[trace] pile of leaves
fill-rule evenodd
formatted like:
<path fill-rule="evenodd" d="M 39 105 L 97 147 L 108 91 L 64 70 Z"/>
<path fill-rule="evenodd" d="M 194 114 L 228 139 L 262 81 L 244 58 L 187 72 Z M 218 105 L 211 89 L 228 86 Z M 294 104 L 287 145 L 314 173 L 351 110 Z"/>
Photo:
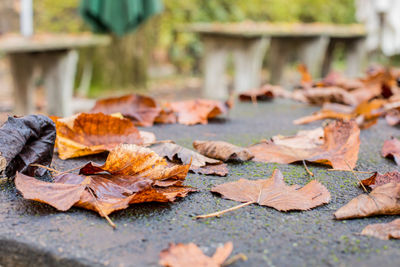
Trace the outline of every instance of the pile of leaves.
<path fill-rule="evenodd" d="M 310 176 L 315 176 L 307 168 L 306 161 L 329 166 L 334 170 L 353 171 L 357 164 L 360 141 L 360 129 L 367 129 L 383 116 L 390 125 L 400 124 L 400 97 L 397 83 L 398 71 L 381 68 L 370 69 L 364 78 L 348 79 L 332 73 L 320 81 L 313 81 L 304 66 L 299 66 L 302 77 L 301 85 L 292 93 L 278 86 L 267 85 L 260 89 L 243 93 L 238 97 L 243 101 L 260 101 L 283 97 L 322 106 L 321 110 L 309 116 L 296 120 L 294 124 L 303 124 L 324 119 L 333 119 L 322 127 L 300 131 L 293 136 L 271 136 L 245 148 L 223 141 L 193 140 L 193 150 L 179 145 L 170 140 L 157 140 L 153 133 L 139 130 L 137 126 L 147 127 L 156 123 L 207 124 L 209 119 L 228 112 L 231 103 L 200 99 L 158 104 L 153 98 L 134 94 L 120 97 L 99 100 L 89 113 L 81 113 L 65 118 L 32 115 L 20 118 L 12 117 L 0 128 L 0 172 L 11 178 L 15 177 L 15 186 L 24 198 L 48 204 L 61 212 L 76 207 L 91 210 L 106 218 L 112 226 L 116 227 L 108 215 L 136 203 L 151 202 L 173 202 L 177 199 L 185 197 L 197 189 L 184 185 L 188 172 L 199 174 L 198 179 L 203 179 L 203 175 L 228 176 L 230 161 L 238 164 L 247 161 L 287 164 L 302 162 Z M 327 188 L 316 180 L 312 180 L 303 186 L 285 184 L 283 174 L 277 168 L 269 178 L 257 180 L 242 179 L 213 186 L 210 191 L 230 200 L 242 202 L 236 206 L 209 214 L 196 216 L 197 219 L 219 216 L 246 206 L 257 204 L 285 212 L 296 210 L 306 211 L 330 202 L 331 196 Z M 382 215 L 400 215 L 400 172 L 390 172 L 385 174 L 376 173 L 359 183 L 366 191 L 333 213 L 336 220 Z M 211 257 L 205 256 L 197 246 L 191 243 L 172 245 L 160 253 L 160 264 L 166 266 L 219 266 L 227 264 L 233 245 L 228 243 Z M 108 155 L 102 165 L 90 162 L 75 169 L 63 171 L 50 168 L 54 150 L 61 160 L 104 153 Z M 400 238 L 400 219 L 390 223 L 369 225 L 360 233 L 384 239 Z M 384 142 L 381 153 L 383 157 L 392 158 L 400 166 L 400 140 L 393 138 Z M 46 170 L 51 172 L 51 181 L 42 177 Z"/>

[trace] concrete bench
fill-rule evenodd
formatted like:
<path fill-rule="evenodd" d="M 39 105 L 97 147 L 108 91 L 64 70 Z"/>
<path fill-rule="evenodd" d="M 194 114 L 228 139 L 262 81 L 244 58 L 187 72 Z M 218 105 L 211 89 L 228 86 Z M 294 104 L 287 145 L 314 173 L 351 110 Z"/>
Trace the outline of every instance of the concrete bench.
<path fill-rule="evenodd" d="M 0 53 L 4 53 L 9 57 L 14 86 L 15 104 L 15 114 L 23 115 L 35 112 L 34 103 L 35 73 L 40 69 L 43 74 L 47 100 L 47 111 L 48 115 L 65 116 L 71 115 L 72 111 L 71 106 L 78 56 L 77 49 L 84 47 L 106 45 L 110 43 L 110 38 L 107 36 L 97 36 L 90 34 L 71 35 L 69 34 L 38 34 L 30 38 L 14 34 L 8 34 L 0 37 Z"/>
<path fill-rule="evenodd" d="M 242 92 L 260 85 L 261 78 L 260 73 L 265 52 L 269 49 L 268 62 L 272 83 L 276 84 L 281 82 L 283 69 L 290 57 L 295 56 L 302 62 L 306 64 L 311 74 L 315 77 L 325 74 L 329 71 L 331 64 L 335 47 L 340 43 L 344 43 L 347 62 L 347 75 L 355 76 L 359 73 L 363 59 L 365 55 L 364 44 L 366 34 L 363 26 L 358 24 L 350 25 L 340 25 L 315 23 L 309 24 L 282 24 L 246 22 L 242 23 L 213 24 L 209 23 L 192 24 L 181 27 L 180 31 L 200 34 L 204 47 L 204 96 L 210 98 L 226 98 L 228 94 L 227 83 L 224 78 L 228 56 L 232 53 L 235 67 L 234 86 L 236 92 Z"/>

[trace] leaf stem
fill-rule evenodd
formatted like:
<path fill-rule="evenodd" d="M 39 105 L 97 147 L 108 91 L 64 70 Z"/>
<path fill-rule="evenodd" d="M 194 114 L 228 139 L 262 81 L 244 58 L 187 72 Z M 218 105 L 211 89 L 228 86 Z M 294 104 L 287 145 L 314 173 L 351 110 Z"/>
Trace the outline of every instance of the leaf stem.
<path fill-rule="evenodd" d="M 314 177 L 314 175 L 308 168 L 305 161 L 306 160 L 302 160 L 304 166 L 307 173 L 312 177 Z"/>
<path fill-rule="evenodd" d="M 86 189 L 89 191 L 95 202 L 95 204 L 98 210 L 100 211 L 101 215 L 103 215 L 107 221 L 111 226 L 112 227 L 115 229 L 116 229 L 116 226 L 109 217 L 109 216 L 104 213 L 99 204 L 94 194 L 91 189 L 87 186 L 86 185 Z"/>
<path fill-rule="evenodd" d="M 226 260 L 221 266 L 223 267 L 228 266 L 234 263 L 239 260 L 247 261 L 247 259 L 248 259 L 246 255 L 242 253 L 238 253 L 240 254 L 237 254 Z"/>
<path fill-rule="evenodd" d="M 333 169 L 328 169 L 328 171 L 332 171 L 345 172 L 352 172 L 357 173 L 370 174 L 375 172 L 372 171 L 361 171 L 349 170 Z"/>
<path fill-rule="evenodd" d="M 364 191 L 368 194 L 368 191 L 363 184 L 356 174 L 355 172 L 351 167 L 347 161 L 347 160 L 344 159 L 344 161 L 347 165 L 354 176 L 358 181 L 362 187 Z"/>
<path fill-rule="evenodd" d="M 39 164 L 30 164 L 30 166 L 38 167 L 43 168 L 50 171 L 54 172 L 58 174 L 62 173 L 61 172 L 55 169 Z"/>
<path fill-rule="evenodd" d="M 243 203 L 239 205 L 233 207 L 220 211 L 204 215 L 200 215 L 195 217 L 195 219 L 201 219 L 215 217 L 219 217 L 221 215 L 231 211 L 237 210 L 241 208 L 255 203 L 254 201 L 250 201 L 250 202 Z"/>

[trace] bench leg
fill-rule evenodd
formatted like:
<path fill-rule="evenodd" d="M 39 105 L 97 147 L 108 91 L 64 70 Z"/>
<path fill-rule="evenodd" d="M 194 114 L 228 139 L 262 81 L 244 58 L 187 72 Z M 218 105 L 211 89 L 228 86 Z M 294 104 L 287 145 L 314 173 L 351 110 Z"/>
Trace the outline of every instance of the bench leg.
<path fill-rule="evenodd" d="M 270 84 L 282 84 L 282 78 L 285 65 L 287 62 L 291 51 L 291 47 L 290 42 L 285 38 L 271 38 L 270 46 L 268 53 L 268 69 L 270 73 Z"/>
<path fill-rule="evenodd" d="M 311 38 L 308 40 L 304 40 L 300 46 L 300 61 L 306 65 L 311 75 L 315 78 L 321 76 L 321 71 L 323 62 L 329 42 L 329 37 L 323 36 L 319 37 Z"/>
<path fill-rule="evenodd" d="M 262 64 L 266 49 L 269 43 L 269 39 L 263 38 L 259 39 L 246 39 L 240 46 L 235 49 L 233 53 L 235 66 L 235 74 L 234 87 L 236 93 L 240 93 L 260 86 L 261 80 L 260 73 L 261 75 Z"/>
<path fill-rule="evenodd" d="M 359 38 L 361 39 L 349 40 L 346 43 L 346 65 L 347 63 L 346 75 L 349 77 L 356 77 L 361 74 L 363 64 L 364 64 L 366 58 L 365 39 L 363 38 Z"/>
<path fill-rule="evenodd" d="M 16 115 L 25 115 L 29 114 L 34 113 L 35 109 L 34 78 L 34 59 L 28 54 L 10 54 L 9 57 L 12 76 L 13 80 L 14 90 L 14 102 L 15 104 L 14 111 Z"/>
<path fill-rule="evenodd" d="M 205 98 L 216 99 L 227 99 L 228 95 L 227 81 L 226 80 L 225 73 L 227 61 L 228 51 L 227 49 L 212 38 L 204 38 L 205 55 L 203 64 L 204 76 L 203 95 Z"/>
<path fill-rule="evenodd" d="M 337 42 L 333 39 L 332 38 L 329 42 L 325 56 L 323 60 L 321 76 L 324 77 L 329 74 L 330 70 L 331 71 L 334 53 L 337 45 Z"/>
<path fill-rule="evenodd" d="M 48 106 L 47 112 L 51 115 L 62 116 L 62 117 L 71 115 L 72 111 L 71 102 L 72 100 L 78 55 L 77 51 L 73 50 L 58 52 L 42 54 L 42 63 L 44 67 L 43 71 L 44 71 L 45 84 Z"/>

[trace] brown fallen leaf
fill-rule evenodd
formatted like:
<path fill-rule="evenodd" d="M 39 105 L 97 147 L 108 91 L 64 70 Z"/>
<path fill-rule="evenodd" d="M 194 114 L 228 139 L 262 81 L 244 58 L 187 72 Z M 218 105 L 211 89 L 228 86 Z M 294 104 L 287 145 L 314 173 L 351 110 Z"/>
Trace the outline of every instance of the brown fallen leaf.
<path fill-rule="evenodd" d="M 396 215 L 400 214 L 400 183 L 388 183 L 383 185 L 379 186 L 373 189 L 370 194 L 363 194 L 353 199 L 348 203 L 344 206 L 337 210 L 334 215 L 336 219 L 343 219 L 360 218 L 378 215 Z"/>
<path fill-rule="evenodd" d="M 391 139 L 385 141 L 382 148 L 381 155 L 384 157 L 393 158 L 398 166 L 399 164 L 400 166 L 400 142 L 397 138 L 391 137 Z"/>
<path fill-rule="evenodd" d="M 307 103 L 321 105 L 327 102 L 340 103 L 348 105 L 355 106 L 360 102 L 351 92 L 339 87 L 335 87 L 330 87 L 319 88 L 319 87 L 297 90 L 293 93 L 296 97 L 296 99 L 302 99 L 298 96 L 301 95 L 303 99 L 305 99 Z"/>
<path fill-rule="evenodd" d="M 33 175 L 36 168 L 29 165 L 37 162 L 38 163 L 44 165 L 49 165 L 52 160 L 53 153 L 56 136 L 56 131 L 55 126 L 51 119 L 42 115 L 31 115 L 19 118 L 10 116 L 0 129 L 0 173 L 4 172 L 7 177 L 13 177 L 17 171 L 23 173 L 30 175 Z"/>
<path fill-rule="evenodd" d="M 129 204 L 156 201 L 157 202 L 166 202 L 173 201 L 178 197 L 184 197 L 190 192 L 196 190 L 182 185 L 189 169 L 189 165 L 182 165 L 169 167 L 165 160 L 149 149 L 133 145 L 119 145 L 111 151 L 104 165 L 100 166 L 90 163 L 81 169 L 80 174 L 60 173 L 54 177 L 53 182 L 45 182 L 19 173 L 15 180 L 16 186 L 25 198 L 49 204 L 58 209 L 64 211 L 74 206 L 80 207 L 98 212 L 102 216 L 108 218 L 107 215 L 114 211 L 127 208 Z"/>
<path fill-rule="evenodd" d="M 354 118 L 358 124 L 360 128 L 365 129 L 375 124 L 380 116 L 383 114 L 381 109 L 386 102 L 385 100 L 379 99 L 375 99 L 368 102 L 361 102 L 358 106 L 354 108 L 346 109 L 343 107 L 338 108 L 337 103 L 335 106 L 331 104 L 323 106 L 321 110 L 316 112 L 311 115 L 300 118 L 294 121 L 294 124 L 305 124 L 319 120 L 328 119 L 335 119 L 339 120 L 348 121 Z"/>
<path fill-rule="evenodd" d="M 177 117 L 174 111 L 170 109 L 166 108 L 163 108 L 155 119 L 155 123 L 168 124 L 172 124 L 177 122 Z"/>
<path fill-rule="evenodd" d="M 61 159 L 65 159 L 95 154 L 110 150 L 122 143 L 137 144 L 142 144 L 143 142 L 140 133 L 130 120 L 116 117 L 99 113 L 91 114 L 81 113 L 71 117 L 59 119 L 55 119 L 57 133 L 56 146 L 58 149 L 58 154 Z M 146 138 L 149 138 L 148 134 L 145 134 Z"/>
<path fill-rule="evenodd" d="M 272 162 L 286 164 L 304 160 L 317 163 L 329 165 L 336 169 L 353 169 L 356 165 L 360 142 L 359 136 L 360 130 L 354 121 L 345 122 L 339 121 L 335 121 L 328 124 L 324 129 L 324 134 L 323 143 L 315 145 L 306 140 L 308 138 L 301 137 L 298 142 L 293 143 L 289 142 L 277 144 L 273 141 L 269 141 L 265 140 L 257 144 L 250 146 L 249 149 L 255 156 L 253 161 L 266 162 Z"/>
<path fill-rule="evenodd" d="M 330 202 L 330 193 L 324 186 L 314 179 L 302 188 L 297 185 L 287 186 L 283 179 L 282 173 L 276 168 L 270 178 L 266 179 L 254 180 L 241 179 L 235 182 L 231 182 L 215 186 L 210 191 L 221 194 L 223 198 L 231 199 L 236 201 L 245 202 L 242 206 L 255 203 L 257 204 L 274 208 L 280 211 L 301 210 L 307 210 Z M 207 214 L 200 216 L 196 216 L 199 218 L 206 218 Z M 219 212 L 217 216 L 223 213 Z"/>
<path fill-rule="evenodd" d="M 281 145 L 286 146 L 293 148 L 300 149 L 309 149 L 316 148 L 324 144 L 324 132 L 323 128 L 319 127 L 311 130 L 302 130 L 298 132 L 295 136 L 290 136 L 288 137 L 280 135 L 274 136 L 270 139 L 277 145 Z"/>
<path fill-rule="evenodd" d="M 376 172 L 370 177 L 361 181 L 362 184 L 371 188 L 372 189 L 384 184 L 392 182 L 393 183 L 400 183 L 400 174 L 398 171 L 394 171 L 392 172 L 388 172 L 384 174 L 380 174 L 377 172 Z"/>
<path fill-rule="evenodd" d="M 396 109 L 391 109 L 393 110 L 388 111 L 385 117 L 386 122 L 391 126 L 394 126 L 399 124 L 400 122 L 400 110 Z"/>
<path fill-rule="evenodd" d="M 202 124 L 208 124 L 208 119 L 213 118 L 221 114 L 225 114 L 228 112 L 229 108 L 228 104 L 220 101 L 214 100 L 198 99 L 196 100 L 192 100 L 182 101 L 167 103 L 166 106 L 172 110 L 177 114 L 177 119 L 178 123 L 187 125 Z"/>
<path fill-rule="evenodd" d="M 307 124 L 315 121 L 329 119 L 336 119 L 345 121 L 349 121 L 352 117 L 352 115 L 350 114 L 346 114 L 326 109 L 322 109 L 319 111 L 315 112 L 311 115 L 303 117 L 300 118 L 293 121 L 294 124 L 298 125 Z"/>
<path fill-rule="evenodd" d="M 184 164 L 190 164 L 190 171 L 200 174 L 226 176 L 228 173 L 227 165 L 218 160 L 204 156 L 194 151 L 178 145 L 171 143 L 161 143 L 150 146 L 151 151 L 152 150 L 160 156 L 168 159 L 169 161 Z"/>
<path fill-rule="evenodd" d="M 239 100 L 242 101 L 254 101 L 252 102 L 261 101 L 267 101 L 277 97 L 287 98 L 291 98 L 291 92 L 287 91 L 280 86 L 276 86 L 268 84 L 266 84 L 260 88 L 247 91 L 240 94 L 239 95 Z"/>
<path fill-rule="evenodd" d="M 153 98 L 147 96 L 137 95 L 135 94 L 125 95 L 125 96 L 103 99 L 97 101 L 95 105 L 91 111 L 93 113 L 98 113 L 100 112 L 106 114 L 120 113 L 124 116 L 132 120 L 136 125 L 141 126 L 152 126 L 155 120 L 159 115 L 161 111 L 156 102 Z"/>
<path fill-rule="evenodd" d="M 362 230 L 361 235 L 363 235 L 372 236 L 383 240 L 396 239 L 400 239 L 400 219 L 396 219 L 389 223 L 387 223 L 371 224 L 367 226 Z"/>
<path fill-rule="evenodd" d="M 334 86 L 342 88 L 348 91 L 353 90 L 364 87 L 365 86 L 363 82 L 360 79 L 356 78 L 349 78 L 342 75 L 341 73 L 337 72 L 330 72 L 322 81 L 317 83 L 315 86 L 318 87 L 325 87 Z"/>
<path fill-rule="evenodd" d="M 228 242 L 223 246 L 218 248 L 212 257 L 209 257 L 203 254 L 203 253 L 194 243 L 184 244 L 180 243 L 175 245 L 176 244 L 170 244 L 168 249 L 163 250 L 160 254 L 160 259 L 159 264 L 163 266 L 170 267 L 186 267 L 190 266 L 197 267 L 217 267 L 221 266 L 226 260 L 232 252 L 233 248 L 232 242 Z"/>
<path fill-rule="evenodd" d="M 248 149 L 244 148 L 222 141 L 193 141 L 193 147 L 201 154 L 208 157 L 221 160 L 225 162 L 230 160 L 239 161 L 248 161 L 254 157 Z"/>

